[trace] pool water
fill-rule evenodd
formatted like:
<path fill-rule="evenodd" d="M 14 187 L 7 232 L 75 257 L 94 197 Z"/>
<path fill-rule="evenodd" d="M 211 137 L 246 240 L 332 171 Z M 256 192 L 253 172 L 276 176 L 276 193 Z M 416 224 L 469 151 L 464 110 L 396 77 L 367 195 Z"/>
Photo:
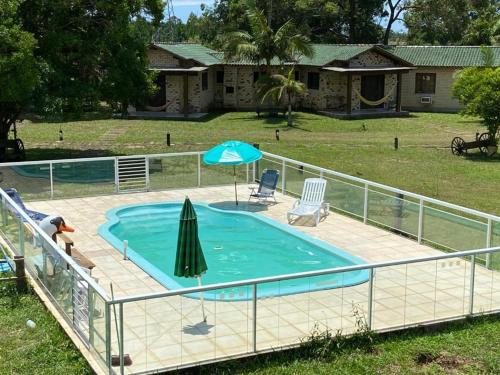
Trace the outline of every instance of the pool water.
<path fill-rule="evenodd" d="M 292 228 L 257 214 L 216 209 L 205 204 L 193 204 L 198 217 L 199 237 L 209 270 L 202 277 L 204 285 L 236 281 L 347 266 L 364 263 L 362 260 Z M 159 203 L 153 204 L 127 206 L 111 210 L 107 214 L 109 221 L 99 227 L 99 234 L 121 252 L 123 240 L 128 240 L 127 256 L 134 262 L 167 288 L 174 289 L 197 286 L 197 280 L 173 276 L 174 269 L 181 203 Z M 261 284 L 257 287 L 259 297 L 269 297 L 353 285 L 365 282 L 368 277 L 368 271 L 364 270 Z M 250 287 L 242 287 L 204 292 L 205 298 L 223 300 L 245 300 L 251 298 L 252 292 Z"/>

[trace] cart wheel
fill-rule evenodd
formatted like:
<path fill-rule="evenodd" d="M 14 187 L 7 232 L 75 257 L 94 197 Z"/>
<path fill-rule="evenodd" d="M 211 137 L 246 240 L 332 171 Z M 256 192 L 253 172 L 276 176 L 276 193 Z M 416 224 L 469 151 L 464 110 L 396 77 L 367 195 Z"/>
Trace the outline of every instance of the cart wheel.
<path fill-rule="evenodd" d="M 465 144 L 465 140 L 460 137 L 456 137 L 452 140 L 451 145 L 451 150 L 454 155 L 463 155 L 465 152 L 466 154 Z"/>
<path fill-rule="evenodd" d="M 481 144 L 484 142 L 485 143 L 489 142 L 490 137 L 489 133 L 483 133 L 479 136 L 478 140 L 480 143 L 479 149 L 484 155 L 488 154 L 487 146 Z"/>

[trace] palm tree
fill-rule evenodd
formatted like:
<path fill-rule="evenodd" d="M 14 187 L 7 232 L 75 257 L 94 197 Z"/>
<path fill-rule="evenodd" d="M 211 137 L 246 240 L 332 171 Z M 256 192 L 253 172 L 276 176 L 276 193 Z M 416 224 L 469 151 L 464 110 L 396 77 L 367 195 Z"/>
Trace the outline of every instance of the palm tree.
<path fill-rule="evenodd" d="M 262 96 L 262 102 L 264 102 L 266 98 L 270 97 L 278 104 L 282 99 L 284 95 L 286 97 L 288 110 L 287 113 L 287 122 L 288 126 L 293 126 L 292 109 L 292 101 L 295 97 L 303 94 L 306 90 L 305 86 L 302 82 L 294 80 L 294 70 L 292 67 L 289 71 L 287 76 L 280 74 L 275 74 L 270 77 L 269 84 L 262 86 L 259 94 Z"/>
<path fill-rule="evenodd" d="M 275 32 L 272 28 L 264 14 L 264 11 L 255 8 L 247 11 L 247 15 L 250 26 L 250 32 L 242 31 L 237 31 L 229 33 L 223 38 L 224 44 L 225 59 L 229 61 L 234 60 L 241 60 L 253 64 L 266 67 L 265 72 L 269 74 L 272 61 L 277 58 L 280 64 L 287 62 L 295 62 L 300 56 L 313 57 L 313 50 L 309 40 L 306 36 L 296 33 L 296 28 L 291 19 L 284 24 Z"/>

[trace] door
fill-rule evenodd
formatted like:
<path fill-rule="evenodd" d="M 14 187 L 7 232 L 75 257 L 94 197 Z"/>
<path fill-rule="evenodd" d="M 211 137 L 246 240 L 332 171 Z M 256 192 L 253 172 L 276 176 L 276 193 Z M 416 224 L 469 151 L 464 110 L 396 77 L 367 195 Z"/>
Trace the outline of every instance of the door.
<path fill-rule="evenodd" d="M 165 105 L 166 103 L 166 77 L 164 72 L 160 72 L 157 76 L 155 82 L 155 84 L 158 88 L 154 96 L 149 99 L 149 105 L 152 107 L 161 107 Z"/>
<path fill-rule="evenodd" d="M 385 74 L 378 74 L 376 75 L 367 75 L 361 76 L 361 95 L 365 98 L 369 100 L 375 101 L 380 99 L 384 97 L 385 79 Z M 383 108 L 384 102 L 376 106 L 371 106 L 361 101 L 361 109 L 378 108 Z"/>

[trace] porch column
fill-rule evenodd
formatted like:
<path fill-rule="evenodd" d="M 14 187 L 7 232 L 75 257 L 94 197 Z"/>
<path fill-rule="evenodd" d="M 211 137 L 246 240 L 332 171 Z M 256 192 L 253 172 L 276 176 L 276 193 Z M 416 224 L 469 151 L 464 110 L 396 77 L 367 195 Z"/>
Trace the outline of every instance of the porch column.
<path fill-rule="evenodd" d="M 188 73 L 186 72 L 183 76 L 183 112 L 184 116 L 187 116 L 189 112 L 188 103 Z"/>
<path fill-rule="evenodd" d="M 347 82 L 346 101 L 346 112 L 347 114 L 351 114 L 352 112 L 352 74 L 353 73 L 349 72 L 347 74 Z"/>
<path fill-rule="evenodd" d="M 401 99 L 402 77 L 402 73 L 397 73 L 397 86 L 396 91 L 397 89 L 396 98 L 396 112 L 401 112 Z"/>

